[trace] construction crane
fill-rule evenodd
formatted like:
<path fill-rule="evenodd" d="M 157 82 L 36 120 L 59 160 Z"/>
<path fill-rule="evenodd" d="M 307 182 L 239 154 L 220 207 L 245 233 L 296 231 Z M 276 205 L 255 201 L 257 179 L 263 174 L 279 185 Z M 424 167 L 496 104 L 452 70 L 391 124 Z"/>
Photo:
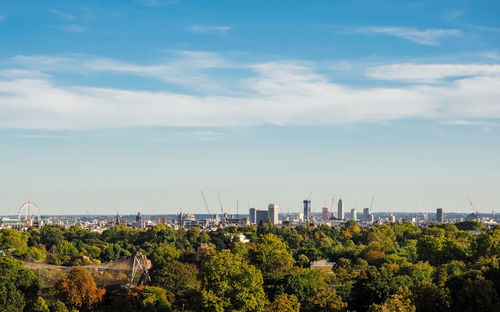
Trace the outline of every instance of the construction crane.
<path fill-rule="evenodd" d="M 201 194 L 205 205 L 209 216 L 211 215 L 207 201 L 205 195 L 203 191 L 201 191 Z"/>
<path fill-rule="evenodd" d="M 473 214 L 477 217 L 479 217 L 479 213 L 478 210 L 476 210 L 470 198 L 468 198 L 468 201 L 471 207 L 472 211 Z"/>
<path fill-rule="evenodd" d="M 218 199 L 221 211 L 221 213 L 224 217 L 224 211 L 221 198 L 220 193 L 218 193 Z"/>

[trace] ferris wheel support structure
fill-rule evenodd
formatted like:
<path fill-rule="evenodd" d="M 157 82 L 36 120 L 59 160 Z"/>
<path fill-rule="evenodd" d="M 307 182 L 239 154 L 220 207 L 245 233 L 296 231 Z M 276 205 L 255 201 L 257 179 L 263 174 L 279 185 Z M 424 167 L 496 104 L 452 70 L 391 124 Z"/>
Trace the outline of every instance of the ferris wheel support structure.
<path fill-rule="evenodd" d="M 18 211 L 18 219 L 26 224 L 26 228 L 33 226 L 36 217 L 36 221 L 39 225 L 40 221 L 40 209 L 35 203 L 31 202 L 31 198 L 29 197 L 28 196 L 28 201 L 22 204 Z"/>

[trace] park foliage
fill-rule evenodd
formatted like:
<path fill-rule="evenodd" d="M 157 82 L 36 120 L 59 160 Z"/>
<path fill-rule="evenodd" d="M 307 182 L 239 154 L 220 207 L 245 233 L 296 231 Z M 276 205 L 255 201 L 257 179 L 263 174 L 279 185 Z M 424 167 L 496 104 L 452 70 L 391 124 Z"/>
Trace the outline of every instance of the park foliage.
<path fill-rule="evenodd" d="M 204 233 L 197 227 L 175 230 L 167 225 L 158 225 L 145 230 L 129 228 L 123 225 L 115 226 L 101 233 L 87 231 L 77 226 L 69 228 L 45 225 L 41 229 L 31 228 L 26 232 L 6 229 L 0 230 L 0 249 L 4 255 L 0 257 L 0 311 L 211 311 L 215 312 L 232 311 L 252 312 L 277 311 L 309 312 L 324 311 L 444 311 L 449 312 L 500 311 L 500 226 L 487 229 L 479 222 L 463 222 L 455 224 L 435 224 L 421 229 L 410 223 L 399 223 L 362 227 L 355 221 L 349 221 L 339 228 L 330 226 L 285 228 L 273 226 L 268 222 L 258 226 L 232 227 Z M 97 285 L 89 272 L 82 265 L 114 261 L 134 254 L 140 251 L 152 260 L 151 281 L 146 285 L 137 287 L 120 294 L 114 294 Z M 36 262 L 73 267 L 67 275 L 59 280 L 50 290 L 39 290 L 37 276 L 23 266 L 23 261 Z M 309 270 L 310 262 L 324 259 L 335 264 L 332 270 Z M 241 242 L 241 234 L 250 242 Z"/>

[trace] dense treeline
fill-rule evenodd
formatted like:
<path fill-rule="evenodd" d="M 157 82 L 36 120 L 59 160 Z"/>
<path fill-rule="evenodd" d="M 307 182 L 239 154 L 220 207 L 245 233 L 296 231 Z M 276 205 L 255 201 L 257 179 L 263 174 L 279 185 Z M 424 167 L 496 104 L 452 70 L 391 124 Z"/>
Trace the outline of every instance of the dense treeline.
<path fill-rule="evenodd" d="M 500 311 L 500 227 L 486 230 L 482 224 L 474 221 L 451 224 L 436 224 L 421 230 L 410 223 L 398 223 L 361 228 L 356 222 L 350 221 L 339 229 L 325 225 L 318 227 L 277 228 L 268 223 L 258 227 L 252 226 L 241 228 L 232 227 L 211 232 L 202 232 L 197 228 L 173 230 L 170 226 L 160 225 L 142 231 L 117 225 L 101 234 L 84 230 L 77 226 L 69 228 L 45 226 L 40 229 L 32 228 L 27 232 L 0 230 L 0 249 L 7 255 L 0 258 L 0 311 L 67 311 L 72 309 L 106 311 L 373 311 Z M 104 295 L 105 290 L 97 287 L 89 274 L 77 265 L 114 261 L 139 251 L 145 254 L 152 260 L 151 281 L 148 285 L 134 288 L 123 296 Z M 75 266 L 68 275 L 54 286 L 53 292 L 44 298 L 39 297 L 37 277 L 16 259 Z M 321 259 L 335 263 L 332 273 L 322 270 L 309 270 L 309 262 Z M 250 242 L 241 242 L 242 233 Z"/>

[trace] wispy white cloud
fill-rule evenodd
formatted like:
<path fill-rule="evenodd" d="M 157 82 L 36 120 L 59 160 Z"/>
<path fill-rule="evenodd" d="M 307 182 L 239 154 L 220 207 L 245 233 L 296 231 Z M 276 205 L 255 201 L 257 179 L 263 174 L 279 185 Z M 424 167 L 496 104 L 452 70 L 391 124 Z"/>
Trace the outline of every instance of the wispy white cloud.
<path fill-rule="evenodd" d="M 4 22 L 2 21 L 7 17 L 4 15 L 0 15 L 0 23 Z"/>
<path fill-rule="evenodd" d="M 194 24 L 189 27 L 189 31 L 197 33 L 214 34 L 225 34 L 232 28 L 229 26 L 222 26 L 206 25 L 202 25 Z"/>
<path fill-rule="evenodd" d="M 6 74 L 0 81 L 0 127 L 8 128 L 55 129 L 85 129 L 148 126 L 196 126 L 201 127 L 255 125 L 271 124 L 282 125 L 340 124 L 410 119 L 428 119 L 444 122 L 456 121 L 493 122 L 500 119 L 500 76 L 488 74 L 487 70 L 477 70 L 465 77 L 455 77 L 446 84 L 432 85 L 412 84 L 394 87 L 357 87 L 331 82 L 328 77 L 315 70 L 316 64 L 309 62 L 282 61 L 276 62 L 239 64 L 249 70 L 250 74 L 232 80 L 228 83 L 220 83 L 219 77 L 207 75 L 222 89 L 217 92 L 203 93 L 135 90 L 90 87 L 82 85 L 59 85 L 46 76 Z M 145 66 L 120 62 L 115 60 L 76 56 L 72 58 L 28 57 L 18 57 L 13 61 L 12 66 L 25 68 L 13 68 L 9 70 L 22 70 L 53 74 L 70 70 L 74 75 L 117 71 L 131 75 L 150 75 L 164 81 L 167 85 L 173 82 L 163 77 L 172 68 L 176 68 L 176 63 L 183 64 L 195 55 L 208 56 L 203 53 L 184 51 L 184 56 L 169 63 Z M 223 68 L 232 64 L 216 54 L 208 54 L 210 62 L 193 62 L 191 70 L 184 74 L 183 79 L 191 82 L 207 65 L 211 68 Z M 199 137 L 209 139 L 217 135 L 201 133 Z"/>
<path fill-rule="evenodd" d="M 61 71 L 79 74 L 94 72 L 99 72 L 118 73 L 159 79 L 169 83 L 186 86 L 193 90 L 219 90 L 222 88 L 219 81 L 204 72 L 204 70 L 236 67 L 236 65 L 214 53 L 194 51 L 176 51 L 172 57 L 161 62 L 151 65 L 143 65 L 133 64 L 107 58 L 99 58 L 79 55 L 75 56 L 60 57 L 46 56 L 15 56 L 10 60 L 16 65 L 35 70 L 39 72 L 57 72 Z"/>
<path fill-rule="evenodd" d="M 50 9 L 49 12 L 61 18 L 69 21 L 74 20 L 75 20 L 75 16 L 67 12 L 55 9 Z"/>
<path fill-rule="evenodd" d="M 183 132 L 177 132 L 174 134 L 177 139 L 180 138 L 183 140 L 187 139 L 197 141 L 215 141 L 219 139 L 223 136 L 223 133 L 214 131 L 185 131 Z"/>
<path fill-rule="evenodd" d="M 404 27 L 384 26 L 368 26 L 366 27 L 357 27 L 345 28 L 339 32 L 341 33 L 354 34 L 371 35 L 378 34 L 390 36 L 408 40 L 423 45 L 438 45 L 442 39 L 452 37 L 458 37 L 462 35 L 462 31 L 458 29 L 420 29 Z"/>
<path fill-rule="evenodd" d="M 500 54 L 497 52 L 490 52 L 492 51 L 488 52 L 479 53 L 479 56 L 489 59 L 494 60 L 500 60 Z"/>
<path fill-rule="evenodd" d="M 61 28 L 65 31 L 77 33 L 85 32 L 87 29 L 85 27 L 78 25 L 69 25 Z"/>
<path fill-rule="evenodd" d="M 424 64 L 400 63 L 398 64 L 394 64 L 372 67 L 366 71 L 366 75 L 371 78 L 416 83 L 436 83 L 448 78 L 486 76 L 500 77 L 500 64 Z"/>
<path fill-rule="evenodd" d="M 457 19 L 462 16 L 466 13 L 464 10 L 454 9 L 452 9 L 447 11 L 443 14 L 444 20 L 445 20 L 449 22 L 455 21 Z"/>
<path fill-rule="evenodd" d="M 442 124 L 447 125 L 467 126 L 481 126 L 494 127 L 499 126 L 499 124 L 495 122 L 484 121 L 470 120 L 451 120 L 453 121 L 448 121 L 442 122 Z"/>

